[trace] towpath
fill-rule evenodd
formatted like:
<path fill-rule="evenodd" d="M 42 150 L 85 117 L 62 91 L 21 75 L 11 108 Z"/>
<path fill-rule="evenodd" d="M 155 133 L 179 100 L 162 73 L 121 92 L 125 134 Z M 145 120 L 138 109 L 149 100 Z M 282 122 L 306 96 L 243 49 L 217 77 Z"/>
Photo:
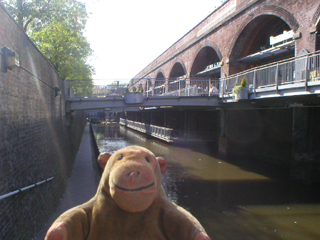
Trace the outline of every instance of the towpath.
<path fill-rule="evenodd" d="M 67 187 L 59 206 L 55 212 L 49 220 L 44 226 L 42 230 L 36 235 L 34 239 L 37 240 L 44 239 L 46 233 L 48 229 L 58 216 L 65 211 L 73 207 L 81 204 L 89 200 L 95 195 L 97 187 L 98 177 L 96 170 L 94 168 L 92 160 L 94 157 L 92 146 L 90 138 L 90 128 L 89 124 L 87 124 L 84 131 L 79 149 L 77 153 L 75 161 L 70 178 L 68 180 Z"/>

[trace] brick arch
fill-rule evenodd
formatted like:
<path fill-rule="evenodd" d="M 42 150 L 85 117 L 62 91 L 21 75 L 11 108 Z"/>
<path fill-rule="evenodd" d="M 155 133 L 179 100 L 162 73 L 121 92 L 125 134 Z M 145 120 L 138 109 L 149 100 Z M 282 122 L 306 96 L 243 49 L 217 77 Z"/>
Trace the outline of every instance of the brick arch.
<path fill-rule="evenodd" d="M 205 40 L 195 46 L 195 50 L 193 55 L 192 56 L 191 64 L 189 65 L 189 69 L 187 70 L 188 76 L 190 76 L 192 68 L 193 68 L 195 62 L 197 57 L 201 50 L 202 50 L 207 47 L 209 47 L 213 49 L 216 53 L 221 62 L 222 58 L 223 60 L 223 56 L 220 49 L 217 44 L 216 44 L 212 41 L 208 39 L 205 39 Z"/>
<path fill-rule="evenodd" d="M 164 88 L 161 88 L 160 86 L 166 83 L 166 77 L 164 73 L 164 70 L 160 69 L 159 69 L 154 76 L 153 83 L 153 94 L 157 94 L 156 95 L 160 94 L 164 92 Z M 163 78 L 164 79 L 157 79 L 157 78 L 159 74 L 162 74 Z"/>
<path fill-rule="evenodd" d="M 186 68 L 184 63 L 181 58 L 176 58 L 175 61 L 173 61 L 168 69 L 170 69 L 168 78 L 166 80 L 166 91 L 173 91 L 178 89 L 177 83 L 173 84 L 177 77 L 187 74 Z M 183 73 L 182 72 L 177 74 L 176 76 L 172 76 L 173 71 L 174 71 L 175 66 L 179 66 L 176 64 L 178 64 L 181 66 Z M 186 83 L 186 81 L 181 81 L 179 85 L 182 88 L 184 88 Z"/>
<path fill-rule="evenodd" d="M 161 74 L 162 74 L 164 82 L 165 82 L 167 78 L 162 69 L 159 69 L 154 76 L 153 81 L 154 86 L 157 87 L 155 86 L 161 85 L 160 82 L 163 82 L 158 80 L 163 80 L 161 79 L 157 79 L 158 75 Z"/>
<path fill-rule="evenodd" d="M 208 64 L 208 60 L 211 62 L 212 58 L 211 60 L 207 58 L 207 55 L 203 56 L 202 55 L 202 60 L 200 54 L 204 52 L 201 52 L 207 48 L 211 49 L 215 54 L 212 57 L 217 57 L 219 62 L 220 61 L 222 60 L 222 55 L 220 51 L 218 52 L 217 52 L 215 47 L 211 46 L 214 44 L 209 44 L 211 45 L 202 45 L 198 47 L 197 51 L 194 55 L 192 61 L 192 65 L 191 63 L 190 68 L 188 71 L 188 76 L 192 77 L 191 76 L 196 72 L 192 72 L 194 71 L 198 72 L 205 69 L 203 68 L 210 64 Z M 207 61 L 207 63 L 204 65 L 202 64 Z M 212 62 L 213 63 L 216 61 Z M 208 56 L 210 57 L 212 56 Z M 204 58 L 206 59 L 203 59 Z"/>
<path fill-rule="evenodd" d="M 156 79 L 159 74 L 162 74 L 165 79 L 167 78 L 165 74 L 165 71 L 161 69 L 157 69 L 159 70 L 155 73 L 154 78 Z"/>
<path fill-rule="evenodd" d="M 231 41 L 230 46 L 232 46 L 227 54 L 229 57 L 234 50 L 235 44 L 237 41 L 240 35 L 249 24 L 255 19 L 260 16 L 265 15 L 273 15 L 280 18 L 281 19 L 288 24 L 291 29 L 295 31 L 299 28 L 299 24 L 292 14 L 286 10 L 280 7 L 272 5 L 268 5 L 266 6 L 260 7 L 250 13 L 251 16 L 248 15 L 248 16 L 238 28 L 238 30 L 234 35 L 234 36 Z M 251 17 L 253 14 L 254 18 Z"/>
<path fill-rule="evenodd" d="M 248 41 L 252 35 L 251 33 L 253 32 L 257 33 L 256 28 L 257 30 L 258 26 L 254 21 L 260 20 L 264 18 L 273 17 L 271 16 L 281 19 L 285 23 L 286 23 L 289 28 L 295 31 L 299 29 L 299 24 L 292 14 L 286 10 L 280 7 L 272 5 L 268 5 L 257 9 L 253 11 L 246 17 L 230 42 L 231 42 L 230 46 L 232 46 L 229 51 L 227 55 L 230 59 L 230 64 L 232 64 L 233 60 L 238 58 L 242 53 L 246 51 L 245 46 L 248 50 L 252 46 L 253 42 Z M 243 66 L 239 63 L 237 66 L 233 65 L 234 66 L 230 65 L 230 74 L 240 71 L 245 70 L 247 66 Z M 241 53 L 236 49 L 242 49 Z M 254 39 L 257 35 L 251 38 Z M 244 45 L 244 41 L 246 44 L 248 45 Z"/>
<path fill-rule="evenodd" d="M 171 63 L 168 69 L 170 69 L 168 73 L 168 77 L 167 78 L 169 79 L 171 75 L 173 68 L 177 63 L 181 64 L 182 68 L 183 69 L 185 74 L 187 74 L 186 68 L 184 63 L 181 59 L 177 59 Z"/>
<path fill-rule="evenodd" d="M 312 19 L 311 26 L 311 27 L 315 27 L 315 31 L 316 31 L 314 35 L 315 39 L 315 49 L 316 51 L 320 50 L 320 36 L 317 34 L 319 34 L 320 26 L 320 3 L 319 5 L 316 12 L 315 13 Z"/>
<path fill-rule="evenodd" d="M 311 26 L 318 26 L 316 25 L 320 24 L 320 3 L 319 5 L 316 12 L 315 13 L 313 17 L 311 22 Z"/>
<path fill-rule="evenodd" d="M 257 10 L 261 12 L 260 15 L 265 14 L 275 15 L 276 16 L 280 18 L 289 25 L 289 26 L 293 31 L 297 31 L 299 27 L 300 26 L 298 22 L 291 13 L 284 9 L 278 6 L 272 5 L 267 5 Z"/>
<path fill-rule="evenodd" d="M 211 40 L 207 38 L 198 44 L 196 46 L 195 52 L 192 57 L 193 60 L 192 65 L 196 57 L 199 53 L 204 47 L 210 47 L 214 49 L 218 56 L 221 61 L 223 57 L 223 56 L 220 49 L 216 43 L 215 43 Z"/>

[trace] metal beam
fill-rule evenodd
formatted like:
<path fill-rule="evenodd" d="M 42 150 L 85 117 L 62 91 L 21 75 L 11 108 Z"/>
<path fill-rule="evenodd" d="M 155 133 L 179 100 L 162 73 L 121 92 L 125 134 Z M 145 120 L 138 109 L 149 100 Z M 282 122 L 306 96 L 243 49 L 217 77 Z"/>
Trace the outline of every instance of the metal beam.
<path fill-rule="evenodd" d="M 67 99 L 67 106 L 68 111 L 79 110 L 104 109 L 106 109 L 113 112 L 118 111 L 125 111 L 134 109 L 134 111 L 138 110 L 145 107 L 152 107 L 171 106 L 175 107 L 180 106 L 209 106 L 211 107 L 220 106 L 221 100 L 217 96 L 207 97 L 209 96 L 201 97 L 200 96 L 194 97 L 170 97 L 172 96 L 164 97 L 145 97 L 143 103 L 135 104 L 128 104 L 124 103 L 124 98 L 120 96 L 117 97 L 95 98 Z"/>

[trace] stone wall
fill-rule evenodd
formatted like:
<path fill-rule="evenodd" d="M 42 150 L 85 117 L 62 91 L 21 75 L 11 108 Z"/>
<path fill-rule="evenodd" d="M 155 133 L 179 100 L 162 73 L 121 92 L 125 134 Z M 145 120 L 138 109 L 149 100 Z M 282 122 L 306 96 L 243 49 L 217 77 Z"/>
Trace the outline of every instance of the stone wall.
<path fill-rule="evenodd" d="M 0 49 L 1 57 L 0 64 L 3 65 L 3 48 L 7 47 L 18 54 L 20 59 L 20 67 L 15 68 L 0 72 L 0 181 L 0 196 L 25 187 L 49 178 L 54 177 L 53 180 L 17 194 L 0 200 L 0 239 L 31 239 L 49 217 L 56 207 L 65 187 L 66 179 L 68 178 L 86 121 L 84 113 L 80 111 L 73 113 L 73 124 L 68 128 L 66 124 L 64 82 L 48 61 L 9 15 L 1 3 L 0 5 Z M 62 94 L 56 96 L 55 91 L 56 86 L 61 90 Z"/>

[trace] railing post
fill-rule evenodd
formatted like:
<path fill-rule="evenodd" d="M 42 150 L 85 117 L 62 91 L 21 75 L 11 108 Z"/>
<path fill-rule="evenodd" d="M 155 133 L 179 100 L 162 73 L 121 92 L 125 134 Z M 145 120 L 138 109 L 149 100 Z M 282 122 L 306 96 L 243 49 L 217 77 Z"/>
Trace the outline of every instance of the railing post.
<path fill-rule="evenodd" d="M 219 89 L 219 95 L 222 97 L 220 98 L 224 98 L 225 93 L 225 89 L 226 79 L 224 78 L 220 78 L 219 81 L 219 86 L 218 91 Z"/>
<path fill-rule="evenodd" d="M 256 74 L 257 70 L 254 70 L 253 83 L 254 98 L 256 98 Z"/>
<path fill-rule="evenodd" d="M 275 71 L 275 83 L 276 91 L 277 95 L 279 91 L 278 88 L 278 74 L 279 76 L 278 72 L 279 68 L 279 63 L 277 63 Z"/>
<path fill-rule="evenodd" d="M 308 74 L 309 76 L 308 71 L 308 67 L 309 57 L 307 54 L 305 68 L 305 74 L 306 72 L 305 76 L 306 74 L 305 79 L 305 90 L 307 93 L 308 89 Z"/>
<path fill-rule="evenodd" d="M 148 83 L 149 83 L 148 79 L 146 79 L 146 86 L 147 96 L 148 98 L 149 92 Z"/>

